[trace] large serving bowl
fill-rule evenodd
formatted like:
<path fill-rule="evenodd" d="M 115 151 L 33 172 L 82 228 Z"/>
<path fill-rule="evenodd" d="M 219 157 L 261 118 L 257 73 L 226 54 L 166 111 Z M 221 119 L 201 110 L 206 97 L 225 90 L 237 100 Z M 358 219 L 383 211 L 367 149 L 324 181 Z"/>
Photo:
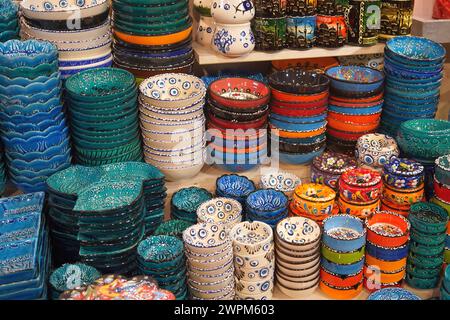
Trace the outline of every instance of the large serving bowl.
<path fill-rule="evenodd" d="M 310 72 L 300 68 L 292 68 L 281 71 L 277 71 L 273 73 L 269 76 L 269 82 L 270 86 L 280 91 L 291 93 L 302 94 L 312 94 L 322 92 L 327 90 L 330 82 L 328 78 L 323 74 L 316 73 Z"/>
<path fill-rule="evenodd" d="M 43 2 L 39 0 L 25 0 L 20 2 L 20 6 L 24 15 L 30 19 L 43 20 L 68 20 L 73 18 L 74 14 L 78 14 L 80 18 L 96 16 L 108 10 L 109 6 L 109 2 L 106 0 L 90 0 L 82 1 L 72 0 L 64 1 L 52 0 Z"/>
<path fill-rule="evenodd" d="M 440 44 L 425 38 L 405 36 L 399 36 L 387 41 L 386 46 L 386 50 L 390 55 L 390 53 L 403 63 L 408 64 L 412 64 L 425 65 L 442 62 L 446 54 L 445 48 Z"/>
<path fill-rule="evenodd" d="M 170 73 L 156 76 L 145 79 L 140 85 L 139 88 L 142 100 L 150 105 L 163 108 L 176 108 L 182 105 L 185 106 L 192 105 L 203 99 L 206 93 L 206 88 L 203 82 L 199 78 L 186 74 L 178 74 Z"/>
<path fill-rule="evenodd" d="M 326 75 L 331 79 L 330 85 L 331 89 L 346 96 L 348 95 L 365 96 L 370 96 L 382 90 L 384 79 L 384 74 L 377 70 L 366 67 L 348 66 L 339 66 L 330 68 L 326 71 Z"/>
<path fill-rule="evenodd" d="M 397 140 L 400 147 L 405 154 L 419 160 L 434 159 L 440 156 L 445 155 L 450 153 L 450 122 L 445 120 L 429 119 L 418 119 L 416 120 L 410 120 L 402 123 L 398 132 Z"/>
<path fill-rule="evenodd" d="M 244 108 L 249 109 L 256 108 L 267 103 L 270 97 L 270 90 L 264 83 L 254 80 L 246 78 L 221 78 L 211 83 L 208 88 L 211 98 L 218 102 L 219 104 L 230 107 L 240 109 Z"/>

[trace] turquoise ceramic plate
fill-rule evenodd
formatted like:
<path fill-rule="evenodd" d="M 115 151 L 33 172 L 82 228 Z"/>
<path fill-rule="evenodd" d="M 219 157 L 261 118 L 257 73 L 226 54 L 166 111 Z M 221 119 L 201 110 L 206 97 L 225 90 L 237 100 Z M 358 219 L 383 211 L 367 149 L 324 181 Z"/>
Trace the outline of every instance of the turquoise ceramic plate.
<path fill-rule="evenodd" d="M 54 174 L 47 179 L 47 183 L 50 192 L 54 191 L 55 192 L 63 194 L 67 194 L 75 196 L 82 190 L 91 184 L 100 179 L 102 172 L 100 168 L 85 167 L 83 166 L 75 165 L 63 170 L 58 172 Z"/>
<path fill-rule="evenodd" d="M 119 163 L 111 164 L 100 167 L 103 172 L 101 179 L 101 181 L 108 181 L 114 179 L 122 179 L 131 180 L 140 179 L 144 181 L 153 180 L 160 180 L 164 179 L 164 174 L 157 168 L 149 164 L 140 162 L 127 162 L 123 163 Z"/>

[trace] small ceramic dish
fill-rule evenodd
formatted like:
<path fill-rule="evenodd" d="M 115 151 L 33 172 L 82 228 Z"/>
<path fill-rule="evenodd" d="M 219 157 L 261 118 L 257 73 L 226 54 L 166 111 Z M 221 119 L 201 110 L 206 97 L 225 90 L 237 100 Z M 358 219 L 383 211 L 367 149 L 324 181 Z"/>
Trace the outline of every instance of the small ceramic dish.
<path fill-rule="evenodd" d="M 277 286 L 281 292 L 289 297 L 299 299 L 303 298 L 310 295 L 316 290 L 319 283 L 319 279 L 316 279 L 318 280 L 309 287 L 310 288 L 298 289 L 292 288 L 284 285 L 277 281 Z"/>
<path fill-rule="evenodd" d="M 358 169 L 349 170 L 343 173 L 340 178 L 339 183 L 340 192 L 348 201 L 355 202 L 371 202 L 379 198 L 382 184 L 381 174 L 376 171 L 369 169 L 358 168 Z"/>
<path fill-rule="evenodd" d="M 304 184 L 297 187 L 294 192 L 294 204 L 299 208 L 309 214 L 316 216 L 320 216 L 327 215 L 331 214 L 333 208 L 334 202 L 336 195 L 335 191 L 329 187 L 323 185 L 317 184 Z"/>
<path fill-rule="evenodd" d="M 271 249 L 273 241 L 273 232 L 271 227 L 263 222 L 257 221 L 251 222 L 245 221 L 247 222 L 242 222 L 233 227 L 233 228 L 230 232 L 230 237 L 233 242 L 233 249 L 236 254 L 241 255 L 256 255 L 267 252 Z"/>
<path fill-rule="evenodd" d="M 340 215 L 334 216 L 328 218 L 323 221 L 323 226 L 324 230 L 323 235 L 323 243 L 329 247 L 342 252 L 350 252 L 358 249 L 365 245 L 366 237 L 366 231 L 361 220 L 353 216 L 347 215 Z"/>
<path fill-rule="evenodd" d="M 329 79 L 325 75 L 306 71 L 300 68 L 292 68 L 281 71 L 277 71 L 273 73 L 269 76 L 269 80 L 270 86 L 278 90 L 290 93 L 301 94 L 312 94 L 327 91 L 329 84 Z"/>
<path fill-rule="evenodd" d="M 282 192 L 270 189 L 265 190 L 261 190 L 255 191 L 249 194 L 246 200 L 246 206 L 248 210 L 255 214 L 275 216 L 281 212 L 285 211 L 288 203 L 288 199 Z"/>
<path fill-rule="evenodd" d="M 172 265 L 172 262 L 177 261 L 183 252 L 183 244 L 181 240 L 175 237 L 169 236 L 152 236 L 139 243 L 137 250 L 137 254 L 143 259 L 147 262 L 158 263 L 161 268 L 166 265 Z"/>
<path fill-rule="evenodd" d="M 212 98 L 220 104 L 226 106 L 238 109 L 242 109 L 255 108 L 262 105 L 266 105 L 270 96 L 270 90 L 266 85 L 258 81 L 246 78 L 221 78 L 211 83 L 208 88 L 208 91 Z"/>
<path fill-rule="evenodd" d="M 245 198 L 252 192 L 256 190 L 255 184 L 251 180 L 244 176 L 235 175 L 234 173 L 230 175 L 224 175 L 220 177 L 216 181 L 216 193 L 220 193 L 222 197 L 239 198 Z"/>
<path fill-rule="evenodd" d="M 349 300 L 354 298 L 358 296 L 361 292 L 363 288 L 363 282 L 362 280 L 357 284 L 355 286 L 347 287 L 336 287 L 321 280 L 319 286 L 322 291 L 327 295 L 333 298 L 333 299 L 342 300 Z"/>
<path fill-rule="evenodd" d="M 183 233 L 183 240 L 185 244 L 191 251 L 195 252 L 206 253 L 205 254 L 217 252 L 219 250 L 226 247 L 229 242 L 227 235 L 226 227 L 222 225 L 200 223 L 192 226 L 186 229 Z"/>
<path fill-rule="evenodd" d="M 370 255 L 384 261 L 395 261 L 404 259 L 408 254 L 409 248 L 407 243 L 401 246 L 392 248 L 376 245 L 369 241 L 367 241 L 366 246 L 366 252 Z"/>
<path fill-rule="evenodd" d="M 255 294 L 258 295 L 262 293 L 271 292 L 273 289 L 274 283 L 273 278 L 267 280 L 255 282 L 256 281 L 247 281 L 243 280 L 235 279 L 236 292 L 238 292 L 241 294 L 246 294 L 251 295 Z"/>
<path fill-rule="evenodd" d="M 323 244 L 322 243 L 321 250 L 321 256 L 331 262 L 338 264 L 352 264 L 357 262 L 362 258 L 364 257 L 365 252 L 365 248 L 364 246 L 354 251 L 348 252 L 342 252 L 334 250 L 330 248 Z"/>
<path fill-rule="evenodd" d="M 313 220 L 301 217 L 291 217 L 284 219 L 277 224 L 276 230 L 276 236 L 277 240 L 280 240 L 283 246 L 291 250 L 299 250 L 306 251 L 316 247 L 317 243 L 321 236 L 321 231 L 319 226 Z"/>
<path fill-rule="evenodd" d="M 261 176 L 260 186 L 265 189 L 273 189 L 284 192 L 288 194 L 292 193 L 299 184 L 301 184 L 301 179 L 296 176 L 295 174 L 283 171 L 273 171 L 268 173 Z"/>
<path fill-rule="evenodd" d="M 223 198 L 214 198 L 210 200 L 203 203 L 198 207 L 197 212 L 197 218 L 199 222 L 204 223 L 208 223 L 223 224 L 227 225 L 231 227 L 235 224 L 240 222 L 242 218 L 242 208 L 241 204 L 237 201 L 233 199 Z"/>

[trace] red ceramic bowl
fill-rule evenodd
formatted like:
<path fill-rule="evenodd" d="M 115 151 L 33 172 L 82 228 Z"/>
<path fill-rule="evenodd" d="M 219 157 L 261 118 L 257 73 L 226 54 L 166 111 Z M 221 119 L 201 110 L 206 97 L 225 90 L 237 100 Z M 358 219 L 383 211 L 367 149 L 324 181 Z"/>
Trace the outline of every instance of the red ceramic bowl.
<path fill-rule="evenodd" d="M 328 97 L 315 101 L 305 102 L 291 102 L 278 100 L 274 98 L 272 98 L 270 104 L 273 105 L 280 107 L 294 109 L 314 108 L 319 107 L 327 106 L 328 104 Z"/>
<path fill-rule="evenodd" d="M 358 273 L 354 275 L 344 275 L 346 276 L 338 275 L 334 274 L 327 270 L 321 267 L 320 272 L 320 278 L 333 286 L 338 287 L 348 287 L 356 285 L 362 281 L 363 279 L 363 272 L 362 270 Z"/>
<path fill-rule="evenodd" d="M 272 113 L 273 113 L 284 116 L 300 117 L 305 116 L 305 117 L 310 116 L 315 116 L 323 113 L 327 110 L 327 106 L 318 107 L 318 108 L 299 109 L 295 109 L 285 108 L 273 105 L 271 105 L 270 109 Z"/>
<path fill-rule="evenodd" d="M 446 186 L 446 185 L 439 182 L 434 177 L 434 190 L 435 194 L 437 197 L 445 202 L 450 202 L 450 190 L 449 186 Z"/>
<path fill-rule="evenodd" d="M 367 228 L 367 238 L 370 242 L 383 247 L 392 248 L 398 247 L 404 245 L 408 241 L 410 228 L 410 223 L 406 218 L 398 214 L 390 212 L 378 212 L 371 217 L 365 220 L 365 224 Z"/>
<path fill-rule="evenodd" d="M 215 116 L 211 113 L 208 113 L 208 121 L 216 125 L 217 127 L 227 129 L 236 129 L 234 130 L 241 129 L 245 130 L 252 129 L 259 129 L 264 126 L 267 122 L 268 115 L 267 114 L 265 115 L 261 118 L 253 121 L 243 122 L 238 122 L 226 120 L 224 120 Z"/>
<path fill-rule="evenodd" d="M 208 88 L 208 91 L 211 97 L 220 104 L 232 108 L 256 108 L 259 106 L 267 104 L 270 98 L 270 90 L 268 86 L 261 82 L 246 78 L 239 78 L 222 78 L 212 82 Z"/>
<path fill-rule="evenodd" d="M 346 171 L 340 176 L 339 183 L 340 196 L 344 198 L 347 201 L 354 203 L 367 203 L 372 202 L 380 198 L 381 195 L 382 181 L 380 173 L 374 170 L 359 168 Z"/>
<path fill-rule="evenodd" d="M 381 93 L 371 97 L 366 98 L 362 98 L 354 99 L 342 97 L 334 96 L 330 97 L 335 101 L 339 101 L 345 103 L 353 104 L 356 103 L 356 104 L 361 103 L 369 103 L 378 101 L 383 99 L 384 94 L 382 91 Z"/>
<path fill-rule="evenodd" d="M 365 134 L 372 133 L 376 131 L 376 129 L 365 132 L 357 132 L 345 131 L 337 130 L 333 128 L 328 126 L 327 131 L 327 133 L 331 136 L 333 136 L 339 139 L 351 141 L 357 141 L 359 137 L 360 137 Z"/>
<path fill-rule="evenodd" d="M 373 107 L 378 105 L 384 102 L 384 100 L 374 101 L 376 102 L 362 103 L 347 103 L 336 100 L 332 97 L 331 97 L 329 101 L 329 104 L 332 105 L 339 107 L 358 108 L 364 108 Z"/>
<path fill-rule="evenodd" d="M 343 122 L 350 122 L 358 124 L 363 125 L 370 123 L 378 122 L 380 120 L 381 116 L 381 110 L 380 112 L 368 115 L 361 115 L 347 114 L 330 111 L 328 111 L 328 118 L 333 118 L 336 120 Z"/>
<path fill-rule="evenodd" d="M 336 118 L 328 117 L 327 119 L 329 128 L 330 127 L 341 131 L 349 131 L 357 133 L 367 132 L 368 131 L 375 130 L 377 129 L 379 125 L 379 121 L 371 123 L 360 124 L 358 123 L 347 121 L 341 121 L 334 119 Z"/>
<path fill-rule="evenodd" d="M 380 284 L 382 283 L 376 284 L 372 282 L 372 281 L 366 278 L 364 278 L 364 285 L 365 289 L 369 291 L 371 293 L 384 288 L 392 287 L 396 287 L 400 288 L 402 285 L 402 281 L 396 283 L 384 284 Z"/>
<path fill-rule="evenodd" d="M 272 88 L 271 90 L 273 98 L 277 100 L 288 102 L 297 102 L 295 103 L 304 102 L 312 102 L 320 100 L 327 99 L 329 95 L 329 91 L 325 91 L 317 94 L 310 94 L 300 95 L 288 93 L 283 92 Z"/>

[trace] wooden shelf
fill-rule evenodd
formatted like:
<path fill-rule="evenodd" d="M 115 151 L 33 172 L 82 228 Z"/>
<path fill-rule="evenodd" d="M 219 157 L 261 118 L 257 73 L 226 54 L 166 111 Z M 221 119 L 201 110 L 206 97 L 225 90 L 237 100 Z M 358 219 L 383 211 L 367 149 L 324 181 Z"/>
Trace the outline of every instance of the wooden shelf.
<path fill-rule="evenodd" d="M 349 46 L 349 45 L 339 48 L 334 49 L 314 48 L 307 50 L 294 50 L 286 49 L 274 52 L 266 52 L 254 51 L 247 55 L 242 57 L 232 58 L 220 55 L 216 53 L 211 49 L 203 46 L 193 41 L 193 46 L 197 60 L 200 65 L 229 64 L 236 63 L 242 63 L 268 61 L 293 59 L 306 58 L 313 58 L 334 57 L 343 56 L 362 55 L 382 53 L 384 52 L 384 44 L 380 43 L 376 45 L 368 47 Z"/>

